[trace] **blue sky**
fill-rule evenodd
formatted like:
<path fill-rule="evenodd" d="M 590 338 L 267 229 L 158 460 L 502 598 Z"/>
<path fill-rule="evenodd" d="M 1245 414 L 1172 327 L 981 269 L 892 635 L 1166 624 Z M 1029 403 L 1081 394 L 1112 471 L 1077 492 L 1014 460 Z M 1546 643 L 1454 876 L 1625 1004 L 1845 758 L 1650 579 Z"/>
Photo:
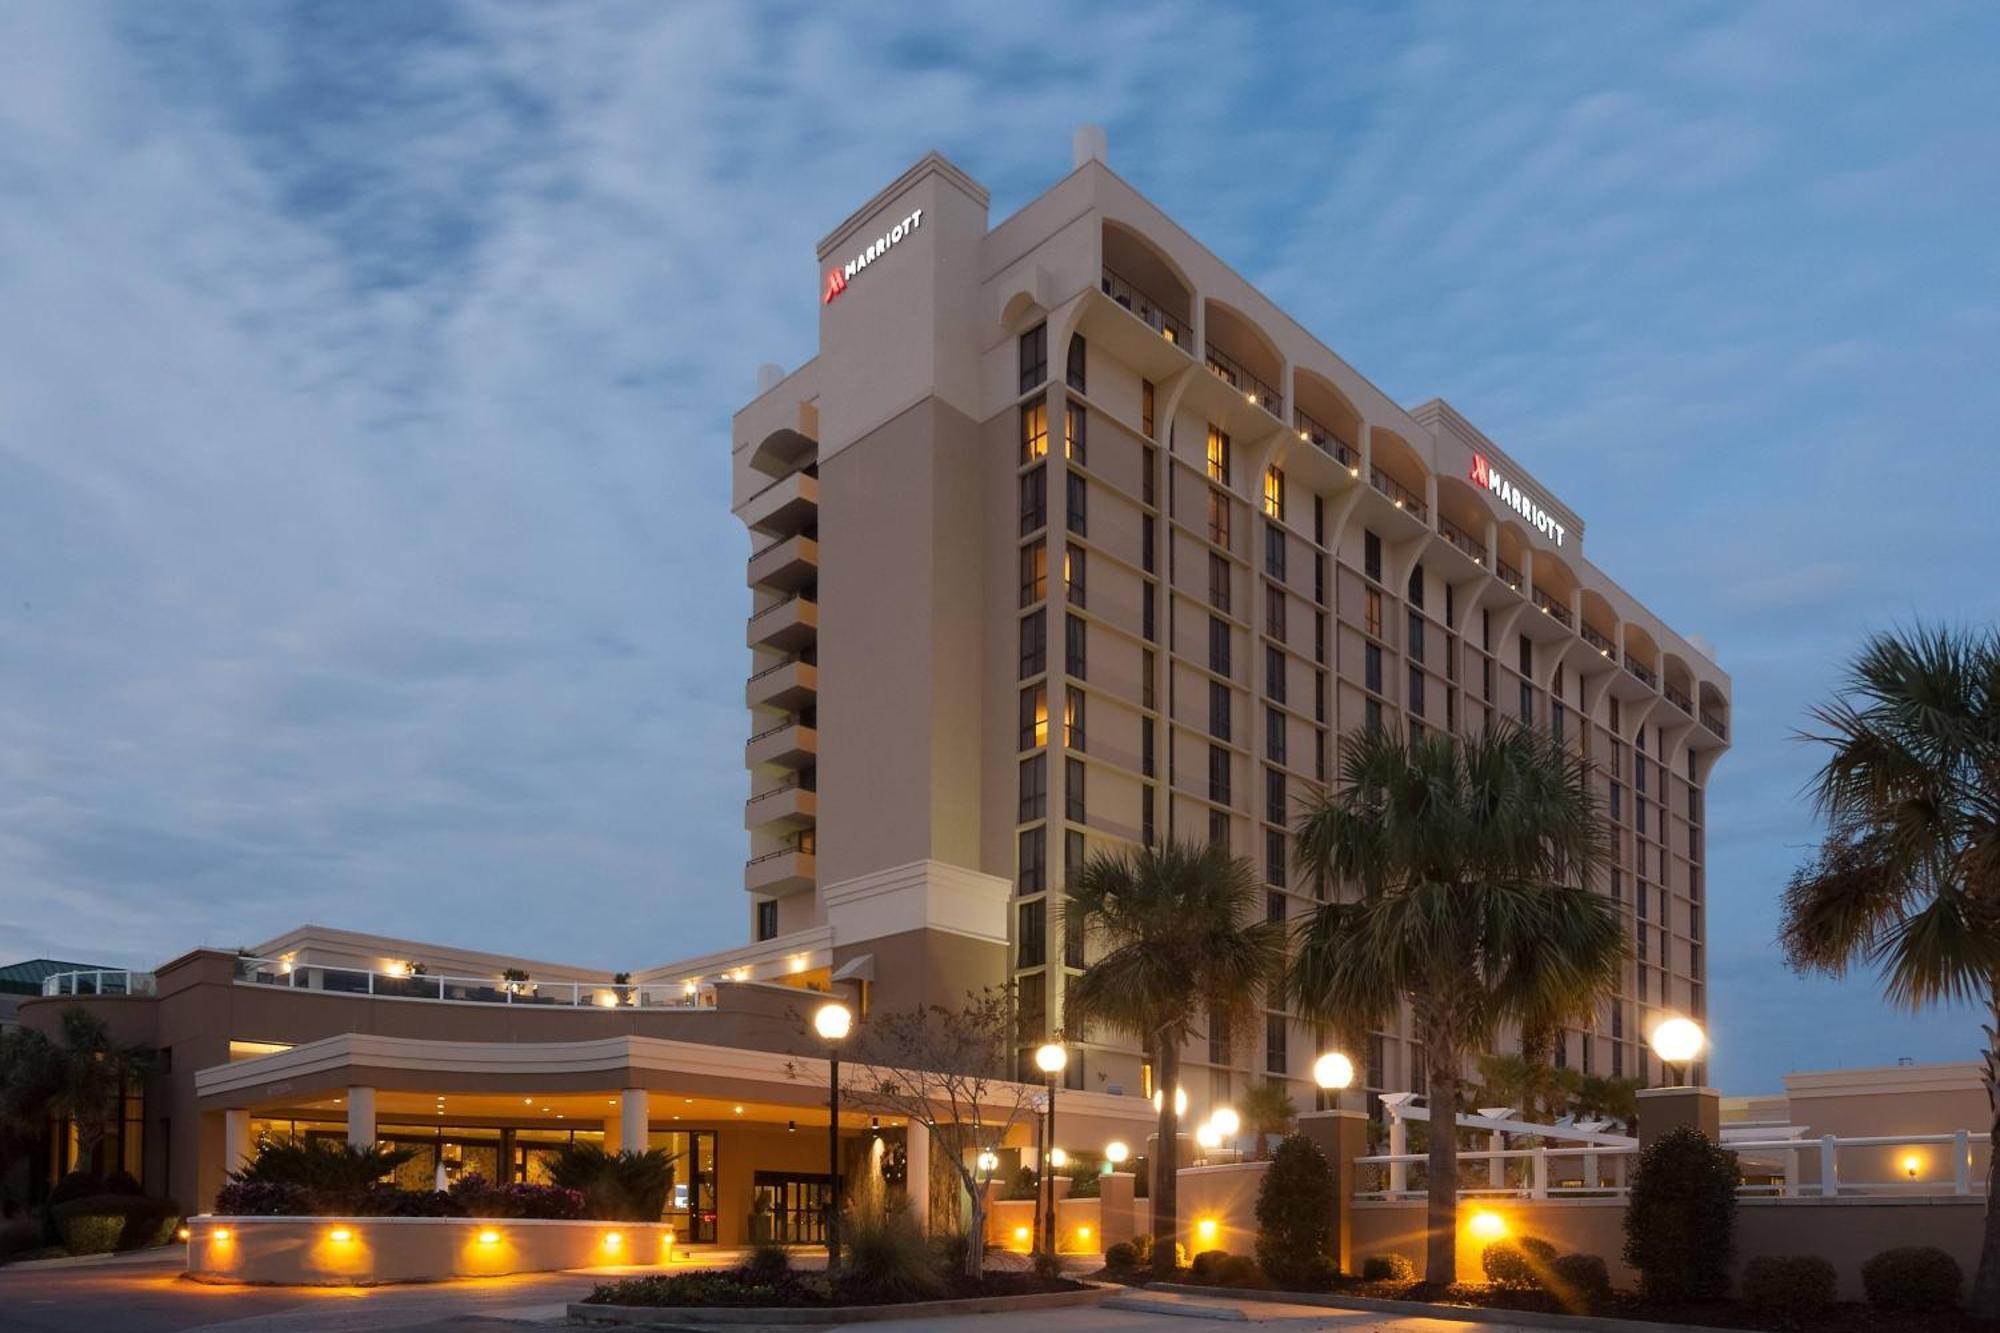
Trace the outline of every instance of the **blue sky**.
<path fill-rule="evenodd" d="M 151 965 L 197 941 L 236 947 L 307 919 L 629 968 L 742 939 L 743 534 L 727 513 L 727 419 L 766 359 L 794 366 L 813 351 L 816 239 L 927 148 L 940 148 L 992 189 L 996 220 L 1064 173 L 1074 124 L 1105 124 L 1114 167 L 1402 402 L 1445 395 L 1587 519 L 1590 556 L 1678 627 L 1711 640 L 1736 683 L 1736 744 L 1711 791 L 1711 984 L 1719 1077 L 1731 1089 L 1772 1086 L 1785 1069 L 1970 1055 L 1980 1036 L 1966 1014 L 1893 1015 L 1870 985 L 1792 979 L 1772 946 L 1776 890 L 1814 833 L 1798 793 L 1815 759 L 1792 735 L 1862 633 L 1920 617 L 1993 621 L 2000 377 L 2000 10 L 1980 5 L 1256 6 L 503 5 L 109 6 L 24 0 L 0 8 L 0 956 L 51 954 Z"/>

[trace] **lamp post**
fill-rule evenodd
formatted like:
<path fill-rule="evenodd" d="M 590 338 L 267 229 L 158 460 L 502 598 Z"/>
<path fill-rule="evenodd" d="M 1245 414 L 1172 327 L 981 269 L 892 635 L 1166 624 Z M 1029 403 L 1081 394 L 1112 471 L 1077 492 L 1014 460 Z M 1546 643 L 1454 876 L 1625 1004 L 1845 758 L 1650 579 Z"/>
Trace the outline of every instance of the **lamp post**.
<path fill-rule="evenodd" d="M 839 1261 L 838 1233 L 840 1182 L 840 1164 L 838 1134 L 839 1097 L 839 1045 L 849 1034 L 853 1017 L 850 1008 L 838 1001 L 830 1001 L 817 1008 L 813 1021 L 816 1032 L 827 1043 L 830 1075 L 829 1092 L 829 1188 L 826 1197 L 825 1236 L 827 1251 L 827 1270 L 832 1273 Z"/>
<path fill-rule="evenodd" d="M 1354 1069 L 1351 1060 L 1345 1054 L 1338 1052 L 1328 1052 L 1320 1055 L 1315 1061 L 1312 1072 L 1323 1103 L 1330 1100 L 1337 1105 L 1339 1093 L 1353 1083 Z M 1321 1109 L 1334 1109 L 1323 1105 Z"/>
<path fill-rule="evenodd" d="M 1670 1070 L 1675 1064 L 1681 1067 L 1679 1086 L 1686 1086 L 1691 1073 L 1691 1064 L 1706 1046 L 1706 1037 L 1701 1027 L 1691 1020 L 1683 1017 L 1673 1017 L 1664 1021 L 1655 1028 L 1650 1042 L 1655 1053 Z"/>
<path fill-rule="evenodd" d="M 1058 1079 L 1068 1060 L 1067 1050 L 1061 1045 L 1050 1041 L 1039 1047 L 1035 1054 L 1036 1065 L 1045 1075 L 1047 1087 L 1046 1145 L 1038 1189 L 1046 1188 L 1043 1217 L 1045 1245 L 1051 1257 L 1056 1253 L 1055 1218 L 1055 1192 L 1052 1168 L 1055 1154 L 1055 1105 Z"/>

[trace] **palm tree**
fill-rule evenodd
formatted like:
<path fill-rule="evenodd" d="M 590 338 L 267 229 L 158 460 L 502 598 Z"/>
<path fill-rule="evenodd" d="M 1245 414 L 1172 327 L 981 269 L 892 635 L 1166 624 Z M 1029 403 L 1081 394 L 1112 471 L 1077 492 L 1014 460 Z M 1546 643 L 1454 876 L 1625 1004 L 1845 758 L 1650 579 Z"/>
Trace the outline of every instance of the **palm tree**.
<path fill-rule="evenodd" d="M 126 1088 L 151 1068 L 151 1049 L 116 1041 L 103 1019 L 80 1007 L 71 1007 L 60 1015 L 58 1041 L 35 1029 L 11 1029 L 0 1052 L 0 1117 L 16 1136 L 34 1136 L 51 1116 L 68 1119 L 73 1127 L 76 1171 L 91 1172 L 103 1140 L 119 1117 Z"/>
<path fill-rule="evenodd" d="M 1282 973 L 1284 926 L 1261 918 L 1259 879 L 1248 862 L 1231 856 L 1224 845 L 1169 842 L 1136 850 L 1093 854 L 1070 886 L 1070 918 L 1106 950 L 1068 988 L 1069 1023 L 1100 1022 L 1137 1040 L 1153 1059 L 1155 1089 L 1159 1090 L 1158 1149 L 1153 1155 L 1151 1197 L 1155 1230 L 1154 1272 L 1169 1277 L 1175 1264 L 1178 1117 L 1175 1104 L 1182 1046 L 1202 1016 L 1231 1028 L 1247 1025 L 1261 1010 L 1258 992 Z"/>
<path fill-rule="evenodd" d="M 1500 1021 L 1587 1005 L 1614 990 L 1626 943 L 1611 900 L 1585 888 L 1603 858 L 1606 837 L 1585 761 L 1538 733 L 1503 725 L 1475 738 L 1432 732 L 1408 739 L 1380 730 L 1345 737 L 1337 782 L 1310 798 L 1296 829 L 1301 862 L 1321 887 L 1357 883 L 1359 899 L 1326 903 L 1304 922 L 1290 981 L 1302 1014 L 1347 1030 L 1385 1025 L 1407 1001 L 1423 1053 L 1433 1128 L 1428 1138 L 1427 1281 L 1439 1285 L 1456 1281 L 1457 1139 L 1454 1127 L 1466 1057 L 1488 1045 Z"/>
<path fill-rule="evenodd" d="M 1285 1084 L 1276 1080 L 1265 1080 L 1246 1089 L 1241 1110 L 1242 1119 L 1252 1132 L 1255 1142 L 1254 1160 L 1267 1160 L 1270 1156 L 1268 1138 L 1274 1136 L 1281 1138 L 1291 1132 L 1297 1121 L 1297 1108 Z"/>
<path fill-rule="evenodd" d="M 1989 1007 L 1984 1079 L 2000 1132 L 2000 633 L 1919 627 L 1906 633 L 1871 636 L 1850 667 L 1840 696 L 1811 714 L 1823 732 L 1806 736 L 1831 750 L 1811 790 L 1828 832 L 1815 854 L 1793 876 L 1786 891 L 1781 939 L 1794 969 L 1840 976 L 1858 959 L 1881 972 L 1890 1002 L 1914 1010 L 1936 1003 L 1971 1002 Z M 2000 1219 L 1990 1203 L 2000 1185 L 2000 1158 L 1989 1169 L 1983 1244 L 1968 1309 L 1976 1319 L 2000 1319 Z"/>

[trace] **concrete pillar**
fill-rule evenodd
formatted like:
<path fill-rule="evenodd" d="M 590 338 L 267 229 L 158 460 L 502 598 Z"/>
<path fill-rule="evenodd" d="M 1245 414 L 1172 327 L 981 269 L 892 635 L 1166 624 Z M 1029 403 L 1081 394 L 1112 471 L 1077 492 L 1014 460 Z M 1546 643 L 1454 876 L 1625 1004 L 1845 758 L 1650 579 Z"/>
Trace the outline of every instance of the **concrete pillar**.
<path fill-rule="evenodd" d="M 1637 1094 L 1637 1109 L 1639 1146 L 1642 1152 L 1656 1140 L 1672 1130 L 1684 1126 L 1694 1127 L 1713 1141 L 1719 1142 L 1721 1137 L 1720 1098 L 1717 1089 L 1700 1087 L 1642 1089 Z"/>
<path fill-rule="evenodd" d="M 928 1126 L 915 1119 L 905 1121 L 906 1153 L 906 1197 L 909 1210 L 920 1231 L 928 1233 L 930 1225 L 931 1203 L 931 1137 Z"/>
<path fill-rule="evenodd" d="M 223 1160 L 225 1172 L 233 1172 L 241 1169 L 251 1154 L 250 1129 L 250 1112 L 246 1109 L 229 1109 L 224 1111 L 224 1139 Z"/>
<path fill-rule="evenodd" d="M 1130 1172 L 1112 1172 L 1100 1175 L 1100 1214 L 1099 1225 L 1102 1245 L 1107 1248 L 1116 1243 L 1129 1240 L 1137 1232 L 1135 1201 L 1136 1175 Z"/>
<path fill-rule="evenodd" d="M 616 1151 L 641 1152 L 647 1150 L 649 1134 L 649 1096 L 645 1088 L 629 1088 L 621 1091 L 619 1098 L 619 1119 Z M 611 1139 L 610 1127 L 607 1125 L 607 1140 Z"/>
<path fill-rule="evenodd" d="M 1367 1119 L 1364 1111 L 1338 1109 L 1303 1113 L 1298 1118 L 1298 1129 L 1320 1149 L 1333 1169 L 1335 1209 L 1333 1258 L 1342 1273 L 1354 1272 L 1352 1248 L 1352 1222 L 1357 1173 L 1354 1164 L 1355 1159 L 1366 1154 Z"/>
<path fill-rule="evenodd" d="M 360 1148 L 373 1147 L 377 1141 L 376 1088 L 350 1085 L 346 1093 L 347 1115 L 347 1142 L 352 1146 Z"/>

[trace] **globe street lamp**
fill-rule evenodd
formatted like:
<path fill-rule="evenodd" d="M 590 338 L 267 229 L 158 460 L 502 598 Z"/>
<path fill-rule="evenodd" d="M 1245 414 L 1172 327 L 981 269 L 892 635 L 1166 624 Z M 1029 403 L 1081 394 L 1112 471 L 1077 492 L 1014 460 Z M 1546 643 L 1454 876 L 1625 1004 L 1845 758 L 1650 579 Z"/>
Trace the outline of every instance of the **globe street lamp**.
<path fill-rule="evenodd" d="M 1706 1037 L 1700 1026 L 1691 1020 L 1683 1017 L 1673 1017 L 1664 1021 L 1655 1028 L 1650 1042 L 1655 1053 L 1669 1069 L 1676 1065 L 1681 1066 L 1681 1085 L 1685 1084 L 1691 1073 L 1691 1063 L 1706 1046 Z"/>
<path fill-rule="evenodd" d="M 1043 1214 L 1043 1235 L 1049 1255 L 1055 1254 L 1055 1193 L 1053 1171 L 1057 1150 L 1055 1146 L 1055 1108 L 1058 1078 L 1068 1062 L 1068 1053 L 1062 1045 L 1050 1041 L 1039 1047 L 1035 1054 L 1035 1063 L 1045 1076 L 1048 1087 L 1045 1150 L 1038 1189 L 1045 1187 L 1047 1191 Z"/>
<path fill-rule="evenodd" d="M 837 1268 L 839 1260 L 838 1235 L 840 1180 L 840 1167 L 838 1135 L 839 1095 L 839 1045 L 850 1033 L 853 1017 L 851 1010 L 840 1001 L 828 1001 L 820 1006 L 814 1014 L 813 1025 L 820 1038 L 827 1043 L 829 1064 L 829 1187 L 826 1197 L 825 1233 L 828 1272 Z"/>
<path fill-rule="evenodd" d="M 1241 1128 L 1241 1118 L 1232 1108 L 1225 1105 L 1211 1111 L 1210 1122 L 1216 1132 L 1218 1143 L 1228 1142 L 1232 1152 L 1232 1160 L 1240 1159 L 1240 1154 L 1236 1145 L 1236 1138 Z"/>
<path fill-rule="evenodd" d="M 1312 1067 L 1313 1077 L 1318 1089 L 1319 1109 L 1324 1110 L 1338 1106 L 1339 1093 L 1351 1085 L 1355 1076 L 1352 1061 L 1344 1054 L 1336 1051 L 1324 1053 L 1317 1057 Z"/>

